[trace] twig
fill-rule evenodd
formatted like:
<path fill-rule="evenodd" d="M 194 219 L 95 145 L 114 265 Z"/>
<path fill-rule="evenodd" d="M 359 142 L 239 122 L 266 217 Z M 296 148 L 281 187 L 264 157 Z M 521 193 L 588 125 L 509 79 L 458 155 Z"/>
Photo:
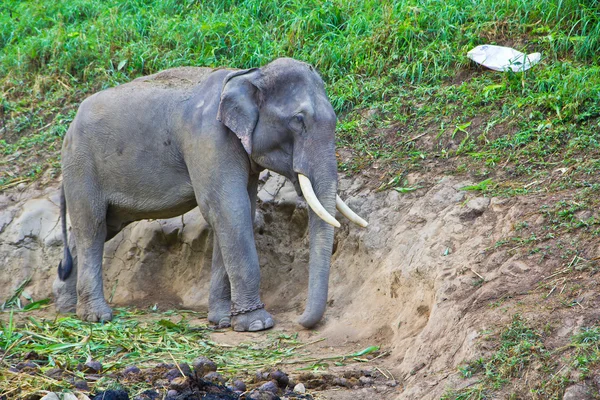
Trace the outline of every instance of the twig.
<path fill-rule="evenodd" d="M 485 278 L 474 270 L 475 269 L 469 268 L 471 271 L 481 279 L 484 281 L 485 281 Z"/>
<path fill-rule="evenodd" d="M 177 368 L 181 374 L 182 377 L 185 377 L 185 375 L 177 362 L 170 351 L 168 351 L 168 353 L 174 362 Z"/>
<path fill-rule="evenodd" d="M 426 132 L 424 133 L 423 133 L 412 138 L 405 141 L 405 143 L 408 143 L 426 135 L 428 133 Z"/>

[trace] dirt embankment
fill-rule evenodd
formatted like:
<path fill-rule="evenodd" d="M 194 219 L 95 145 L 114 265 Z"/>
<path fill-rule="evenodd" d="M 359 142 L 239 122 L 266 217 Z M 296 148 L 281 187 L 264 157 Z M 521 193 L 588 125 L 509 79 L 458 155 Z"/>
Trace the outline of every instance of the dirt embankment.
<path fill-rule="evenodd" d="M 340 192 L 350 206 L 369 221 L 369 228 L 362 229 L 344 222 L 336 234 L 330 281 L 329 305 L 323 322 L 313 331 L 300 331 L 300 337 L 309 340 L 325 339 L 317 344 L 315 354 L 347 353 L 363 346 L 380 345 L 390 355 L 378 361 L 401 384 L 386 392 L 385 398 L 412 399 L 437 399 L 450 388 L 469 384 L 456 374 L 458 366 L 485 353 L 481 335 L 508 323 L 516 312 L 549 320 L 561 318 L 560 333 L 554 336 L 556 346 L 566 343 L 571 334 L 594 317 L 591 313 L 599 299 L 593 286 L 580 295 L 586 299 L 585 308 L 570 309 L 568 315 L 543 306 L 536 288 L 566 261 L 557 256 L 542 260 L 497 243 L 513 234 L 516 224 L 528 219 L 532 226 L 545 224 L 543 217 L 529 213 L 534 200 L 526 198 L 487 198 L 460 188 L 473 183 L 454 177 L 445 177 L 434 182 L 412 174 L 408 183 L 422 188 L 406 195 L 393 191 L 372 191 L 361 178 L 340 180 Z M 142 221 L 131 225 L 106 245 L 104 267 L 105 293 L 113 304 L 159 304 L 200 309 L 207 308 L 212 232 L 196 209 L 183 216 L 166 220 Z M 261 266 L 261 287 L 263 300 L 276 319 L 276 328 L 288 332 L 301 330 L 294 320 L 303 310 L 307 287 L 308 244 L 306 204 L 297 200 L 293 187 L 279 176 L 270 175 L 262 185 L 255 231 Z M 49 297 L 62 249 L 58 219 L 58 194 L 56 186 L 37 191 L 15 191 L 0 196 L 0 269 L 0 292 L 5 298 L 26 278 L 33 278 L 27 291 L 36 299 Z M 322 391 L 323 398 L 336 399 L 351 398 L 339 391 Z M 237 342 L 236 334 L 221 335 L 221 340 Z M 258 339 L 261 334 L 250 334 Z"/>

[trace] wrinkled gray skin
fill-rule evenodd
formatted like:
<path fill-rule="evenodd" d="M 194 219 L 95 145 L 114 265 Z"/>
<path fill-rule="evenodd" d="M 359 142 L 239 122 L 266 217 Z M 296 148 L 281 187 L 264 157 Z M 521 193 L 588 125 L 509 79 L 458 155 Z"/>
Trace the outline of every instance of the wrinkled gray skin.
<path fill-rule="evenodd" d="M 230 311 L 254 308 L 260 304 L 259 292 L 260 272 L 253 231 L 258 175 L 265 168 L 283 175 L 293 182 L 299 194 L 298 173 L 306 175 L 311 181 L 317 197 L 330 214 L 335 215 L 337 176 L 334 135 L 336 116 L 325 92 L 323 81 L 310 65 L 291 59 L 278 59 L 262 68 L 238 71 L 197 68 L 172 69 L 97 93 L 83 102 L 65 137 L 62 151 L 64 196 L 72 227 L 72 231 L 57 280 L 53 286 L 59 311 L 76 311 L 81 320 L 106 321 L 112 319 L 112 312 L 104 297 L 101 267 L 104 243 L 133 221 L 150 218 L 168 218 L 182 214 L 197 206 L 215 232 L 209 307 L 209 321 L 222 326 L 231 325 L 236 331 L 255 331 L 273 327 L 274 320 L 264 308 L 230 317 Z M 326 305 L 334 229 L 309 210 L 310 247 L 309 288 L 306 309 L 298 322 L 305 327 L 311 328 L 322 318 Z"/>

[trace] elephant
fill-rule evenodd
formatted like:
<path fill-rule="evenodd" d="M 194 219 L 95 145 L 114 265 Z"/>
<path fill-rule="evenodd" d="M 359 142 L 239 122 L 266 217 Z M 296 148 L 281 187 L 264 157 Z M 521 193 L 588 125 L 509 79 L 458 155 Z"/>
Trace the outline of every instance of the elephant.
<path fill-rule="evenodd" d="M 334 216 L 336 208 L 353 222 L 365 227 L 367 222 L 351 211 L 337 195 L 337 163 L 335 153 L 336 114 L 326 94 L 323 80 L 312 65 L 289 58 L 279 58 L 262 67 L 242 70 L 193 67 L 173 68 L 95 93 L 82 102 L 64 138 L 62 149 L 62 179 L 60 209 L 64 254 L 53 286 L 58 312 L 76 312 L 80 319 L 95 322 L 112 320 L 112 311 L 104 298 L 102 276 L 103 245 L 131 222 L 143 219 L 171 218 L 197 207 L 214 232 L 214 241 L 209 294 L 209 321 L 221 327 L 231 326 L 235 331 L 256 331 L 271 328 L 275 323 L 259 297 L 260 271 L 253 230 L 259 172 L 269 169 L 291 180 L 298 195 L 303 195 L 309 206 L 309 286 L 306 307 L 298 322 L 306 328 L 314 327 L 322 318 L 326 307 L 334 228 L 341 226 Z M 67 211 L 71 222 L 71 232 L 67 238 Z"/>

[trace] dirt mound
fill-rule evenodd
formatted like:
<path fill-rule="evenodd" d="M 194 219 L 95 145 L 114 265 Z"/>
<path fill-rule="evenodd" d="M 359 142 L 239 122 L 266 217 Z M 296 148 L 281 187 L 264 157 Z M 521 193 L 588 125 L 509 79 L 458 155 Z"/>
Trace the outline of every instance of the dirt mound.
<path fill-rule="evenodd" d="M 542 263 L 496 244 L 509 235 L 531 205 L 527 198 L 485 198 L 461 188 L 473 183 L 450 177 L 428 184 L 426 178 L 409 176 L 410 184 L 419 183 L 421 188 L 411 193 L 401 194 L 395 191 L 372 191 L 362 179 L 341 179 L 340 192 L 350 206 L 370 222 L 366 230 L 343 222 L 336 234 L 330 281 L 329 305 L 324 319 L 315 331 L 299 331 L 308 339 L 327 338 L 320 345 L 324 353 L 351 347 L 378 344 L 391 354 L 381 365 L 403 384 L 387 395 L 401 399 L 438 399 L 450 386 L 467 384 L 456 376 L 457 366 L 483 352 L 477 344 L 484 332 L 510 320 L 511 315 L 489 305 L 526 293 L 562 263 L 554 257 Z M 162 304 L 200 309 L 207 308 L 212 232 L 196 209 L 183 216 L 166 220 L 140 221 L 129 226 L 106 246 L 104 275 L 106 295 L 113 304 Z M 255 231 L 260 260 L 262 298 L 277 320 L 277 329 L 297 332 L 301 328 L 294 322 L 303 309 L 307 290 L 308 245 L 306 205 L 297 199 L 293 187 L 280 176 L 265 176 L 259 196 L 260 204 Z M 16 192 L 4 197 L 0 227 L 0 258 L 4 259 L 0 281 L 4 298 L 26 278 L 33 278 L 27 291 L 36 299 L 51 296 L 51 286 L 62 251 L 59 233 L 56 188 L 50 188 L 31 200 Z M 583 324 L 583 320 L 574 320 L 562 327 L 563 338 Z M 346 398 L 336 392 L 327 393 L 325 398 Z M 543 224 L 543 220 L 534 220 L 531 224 Z"/>

